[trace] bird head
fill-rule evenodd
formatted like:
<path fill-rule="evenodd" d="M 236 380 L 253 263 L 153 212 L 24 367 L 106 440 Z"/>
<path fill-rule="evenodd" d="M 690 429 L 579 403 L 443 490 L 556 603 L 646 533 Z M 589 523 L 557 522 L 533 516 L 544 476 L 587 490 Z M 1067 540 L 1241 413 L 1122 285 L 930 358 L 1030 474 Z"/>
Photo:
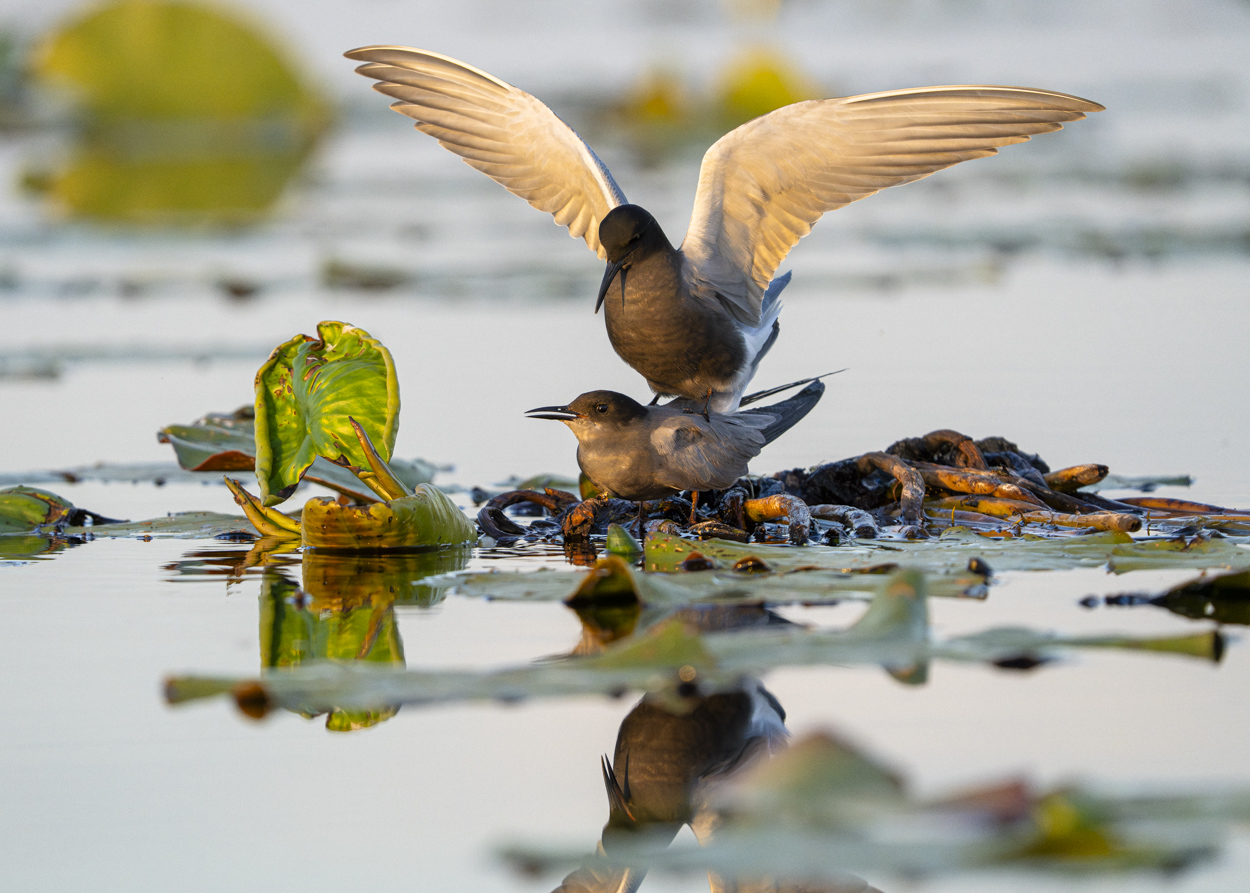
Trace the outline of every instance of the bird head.
<path fill-rule="evenodd" d="M 528 411 L 526 415 L 531 418 L 549 419 L 563 421 L 580 437 L 596 428 L 605 427 L 624 426 L 633 421 L 647 416 L 647 408 L 625 395 L 607 390 L 598 390 L 582 394 L 567 405 L 539 407 Z"/>
<path fill-rule="evenodd" d="M 599 225 L 599 240 L 606 254 L 608 266 L 601 284 L 595 309 L 596 314 L 602 305 L 612 281 L 622 269 L 627 269 L 639 250 L 645 255 L 654 250 L 672 251 L 672 247 L 655 218 L 639 205 L 625 204 L 612 208 Z M 621 290 L 623 303 L 625 291 L 623 277 Z"/>
<path fill-rule="evenodd" d="M 605 251 L 609 264 L 616 264 L 638 248 L 654 242 L 657 238 L 667 243 L 667 240 L 654 217 L 642 207 L 630 203 L 614 207 L 604 218 L 599 227 L 599 240 Z"/>

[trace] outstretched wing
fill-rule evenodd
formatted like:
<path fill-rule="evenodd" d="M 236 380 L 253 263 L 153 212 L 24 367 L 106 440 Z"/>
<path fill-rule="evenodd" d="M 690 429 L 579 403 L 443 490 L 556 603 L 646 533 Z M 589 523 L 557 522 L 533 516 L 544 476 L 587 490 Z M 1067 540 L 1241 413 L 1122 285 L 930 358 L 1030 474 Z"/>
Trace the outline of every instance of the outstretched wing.
<path fill-rule="evenodd" d="M 710 297 L 718 293 L 745 324 L 758 324 L 762 297 L 783 258 L 822 215 L 888 187 L 917 180 L 962 161 L 995 154 L 1000 146 L 1022 142 L 1104 108 L 1099 104 L 1063 93 L 1003 86 L 942 86 L 795 103 L 746 123 L 718 140 L 704 156 L 690 228 L 682 245 L 691 290 Z"/>
<path fill-rule="evenodd" d="M 760 453 L 766 442 L 763 430 L 775 421 L 775 417 L 764 414 L 713 414 L 710 423 L 702 415 L 675 411 L 674 415 L 655 428 L 650 439 L 661 460 L 657 480 L 664 485 L 679 490 L 703 490 L 727 488 L 746 472 L 749 461 Z"/>
<path fill-rule="evenodd" d="M 610 209 L 627 201 L 604 164 L 572 129 L 535 97 L 471 66 L 434 52 L 402 47 L 369 46 L 344 53 L 347 58 L 368 63 L 355 69 L 361 74 L 379 81 L 373 88 L 397 100 L 391 108 L 416 120 L 416 128 L 438 139 L 440 144 L 538 209 L 549 213 L 576 238 L 584 238 L 590 248 L 607 260 L 598 240 L 599 223 Z"/>

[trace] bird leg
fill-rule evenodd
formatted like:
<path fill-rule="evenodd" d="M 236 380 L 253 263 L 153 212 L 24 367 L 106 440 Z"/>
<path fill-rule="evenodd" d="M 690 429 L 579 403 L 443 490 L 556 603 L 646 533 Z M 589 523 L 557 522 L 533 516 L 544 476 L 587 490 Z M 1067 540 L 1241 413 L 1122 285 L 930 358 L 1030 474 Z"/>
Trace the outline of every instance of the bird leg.
<path fill-rule="evenodd" d="M 657 405 L 660 399 L 660 394 L 656 393 L 653 398 L 647 406 L 652 406 Z"/>
<path fill-rule="evenodd" d="M 710 422 L 710 400 L 713 394 L 713 389 L 709 386 L 705 400 L 705 406 L 703 412 L 704 417 L 706 421 Z"/>
<path fill-rule="evenodd" d="M 691 507 L 690 524 L 693 526 L 697 521 L 697 507 L 699 496 L 699 491 L 691 491 Z"/>
<path fill-rule="evenodd" d="M 638 501 L 638 509 L 637 522 L 639 542 L 645 542 L 644 519 L 644 501 Z"/>

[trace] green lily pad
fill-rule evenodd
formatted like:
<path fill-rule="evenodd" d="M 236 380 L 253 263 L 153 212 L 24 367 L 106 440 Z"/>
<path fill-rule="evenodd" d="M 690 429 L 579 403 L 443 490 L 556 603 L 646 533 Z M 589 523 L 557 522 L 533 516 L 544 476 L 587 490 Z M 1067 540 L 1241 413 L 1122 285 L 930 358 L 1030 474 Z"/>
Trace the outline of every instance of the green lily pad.
<path fill-rule="evenodd" d="M 476 541 L 476 527 L 450 499 L 433 485 L 422 484 L 412 496 L 366 505 L 343 505 L 331 498 L 313 498 L 306 503 L 301 516 L 301 537 L 305 547 L 344 550 L 408 549 L 464 545 Z"/>
<path fill-rule="evenodd" d="M 68 501 L 50 492 L 24 486 L 17 486 L 0 491 L 0 533 L 23 532 L 43 528 L 52 528 L 65 525 L 74 511 L 74 506 Z"/>
<path fill-rule="evenodd" d="M 89 533 L 95 538 L 133 538 L 137 537 L 203 539 L 210 539 L 220 534 L 250 530 L 250 525 L 244 516 L 202 511 L 171 513 L 161 518 L 88 527 L 66 527 L 63 532 L 67 535 L 84 535 Z"/>
<path fill-rule="evenodd" d="M 398 426 L 399 393 L 393 360 L 388 350 L 362 330 L 340 322 L 327 321 L 318 324 L 318 338 L 300 335 L 277 348 L 256 375 L 256 472 L 264 505 L 273 506 L 288 498 L 318 455 L 349 467 L 369 469 L 369 463 L 349 420 L 354 419 L 363 429 L 384 461 L 390 461 Z"/>

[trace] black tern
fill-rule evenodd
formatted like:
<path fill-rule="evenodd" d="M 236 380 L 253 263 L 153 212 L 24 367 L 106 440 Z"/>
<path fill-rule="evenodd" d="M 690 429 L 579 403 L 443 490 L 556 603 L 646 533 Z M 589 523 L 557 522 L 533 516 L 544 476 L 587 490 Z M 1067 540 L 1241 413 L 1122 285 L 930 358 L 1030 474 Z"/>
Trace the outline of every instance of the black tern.
<path fill-rule="evenodd" d="M 746 473 L 749 461 L 771 442 L 803 418 L 817 404 L 826 386 L 817 379 L 791 398 L 769 406 L 727 413 L 701 411 L 672 404 L 645 406 L 627 396 L 604 389 L 583 394 L 565 406 L 537 407 L 526 414 L 532 417 L 563 421 L 578 438 L 577 462 L 584 473 L 606 494 L 637 502 L 662 498 L 680 491 L 725 490 Z"/>
<path fill-rule="evenodd" d="M 654 394 L 700 400 L 717 412 L 732 412 L 778 333 L 779 295 L 790 275 L 776 276 L 779 264 L 822 215 L 891 186 L 912 182 L 960 162 L 996 154 L 999 147 L 1024 141 L 1105 108 L 1096 102 L 1047 90 L 991 85 L 936 86 L 795 103 L 754 119 L 723 136 L 704 154 L 690 226 L 679 248 L 674 248 L 652 215 L 628 201 L 604 164 L 575 132 L 538 99 L 481 70 L 438 53 L 396 46 L 370 46 L 346 52 L 361 74 L 379 81 L 373 88 L 397 100 L 391 108 L 416 120 L 417 128 L 533 206 L 548 213 L 608 263 L 596 306 L 604 305 L 609 338 L 617 354 L 645 377 Z"/>
<path fill-rule="evenodd" d="M 631 710 L 620 726 L 611 765 L 605 757 L 600 763 L 609 804 L 609 818 L 602 831 L 599 849 L 606 856 L 626 854 L 643 863 L 625 869 L 602 864 L 583 868 L 567 876 L 555 893 L 633 893 L 646 876 L 645 853 L 664 851 L 684 824 L 689 825 L 703 844 L 710 840 L 721 818 L 710 801 L 716 790 L 786 746 L 789 733 L 785 726 L 785 711 L 773 694 L 754 678 L 743 677 L 737 689 L 714 694 L 688 696 L 678 709 L 661 697 L 648 695 Z M 741 889 L 735 884 L 713 885 L 713 889 Z"/>

